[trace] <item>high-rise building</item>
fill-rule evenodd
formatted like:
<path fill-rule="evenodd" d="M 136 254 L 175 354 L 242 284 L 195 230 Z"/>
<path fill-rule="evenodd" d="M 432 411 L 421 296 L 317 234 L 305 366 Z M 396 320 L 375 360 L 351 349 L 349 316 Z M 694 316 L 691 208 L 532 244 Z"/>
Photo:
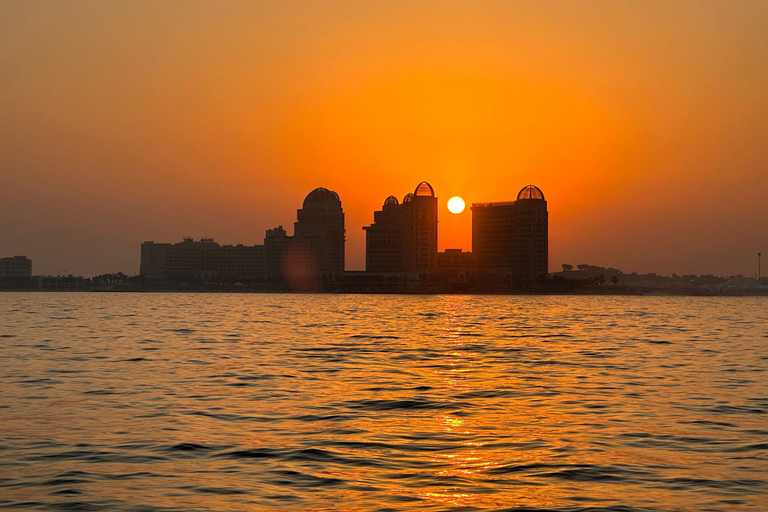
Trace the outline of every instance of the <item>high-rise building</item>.
<path fill-rule="evenodd" d="M 395 196 L 389 196 L 385 201 L 380 211 L 374 212 L 374 223 L 363 228 L 366 232 L 366 270 L 370 272 L 429 272 L 435 269 L 437 254 L 437 199 L 431 185 L 425 181 L 418 185 L 413 193 L 408 193 L 400 204 Z"/>
<path fill-rule="evenodd" d="M 404 267 L 403 250 L 403 241 L 404 233 L 402 217 L 403 213 L 400 203 L 395 196 L 389 196 L 384 202 L 381 211 L 374 211 L 374 224 L 363 228 L 366 232 L 366 270 L 370 272 L 393 272 L 402 271 Z"/>
<path fill-rule="evenodd" d="M 529 184 L 519 192 L 516 202 L 472 203 L 472 251 L 479 266 L 489 268 L 502 268 L 510 270 L 514 279 L 529 281 L 537 277 L 548 273 L 548 219 L 547 204 L 541 189 Z"/>
<path fill-rule="evenodd" d="M 290 242 L 292 237 L 288 236 L 285 230 L 281 225 L 276 228 L 266 230 L 264 241 L 265 268 L 265 272 L 270 280 L 282 279 L 283 268 L 283 256 L 287 247 Z"/>
<path fill-rule="evenodd" d="M 298 252 L 308 258 L 307 265 L 319 272 L 330 273 L 343 273 L 345 266 L 345 220 L 340 198 L 336 192 L 321 187 L 313 190 L 306 196 L 301 209 L 297 210 L 297 220 L 294 224 L 294 242 L 299 249 Z"/>

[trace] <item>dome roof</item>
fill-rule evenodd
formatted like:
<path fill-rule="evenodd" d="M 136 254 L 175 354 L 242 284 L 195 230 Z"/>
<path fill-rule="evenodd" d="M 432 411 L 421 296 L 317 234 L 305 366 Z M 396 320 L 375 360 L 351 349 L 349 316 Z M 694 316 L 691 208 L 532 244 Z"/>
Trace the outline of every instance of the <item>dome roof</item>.
<path fill-rule="evenodd" d="M 398 205 L 399 203 L 398 199 L 395 196 L 391 195 L 385 200 L 384 204 L 385 208 L 387 206 L 394 205 Z"/>
<path fill-rule="evenodd" d="M 406 203 L 412 201 L 414 194 L 412 193 L 407 193 L 403 200 L 403 203 Z"/>
<path fill-rule="evenodd" d="M 428 196 L 435 197 L 434 189 L 432 187 L 427 181 L 422 181 L 416 188 L 414 194 L 416 196 Z"/>
<path fill-rule="evenodd" d="M 520 190 L 517 197 L 518 200 L 527 199 L 534 199 L 545 200 L 544 196 L 541 190 L 537 187 L 533 185 L 529 185 Z"/>
<path fill-rule="evenodd" d="M 341 207 L 341 202 L 337 193 L 322 187 L 320 187 L 311 191 L 306 197 L 303 203 L 303 208 L 314 207 Z"/>

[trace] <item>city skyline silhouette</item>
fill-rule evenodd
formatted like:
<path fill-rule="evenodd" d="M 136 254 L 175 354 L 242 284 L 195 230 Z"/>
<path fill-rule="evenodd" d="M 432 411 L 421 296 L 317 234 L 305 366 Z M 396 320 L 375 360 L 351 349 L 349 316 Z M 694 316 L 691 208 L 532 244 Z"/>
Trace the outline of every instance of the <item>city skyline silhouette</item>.
<path fill-rule="evenodd" d="M 43 273 L 59 270 L 88 275 L 138 268 L 136 244 L 146 239 L 175 240 L 181 236 L 212 237 L 226 243 L 256 243 L 264 230 L 284 222 L 307 191 L 323 185 L 344 196 L 348 225 L 368 225 L 371 206 L 381 203 L 381 194 L 410 188 L 415 178 L 427 179 L 446 199 L 457 195 L 470 202 L 508 200 L 524 182 L 546 189 L 550 206 L 550 261 L 608 265 L 640 272 L 754 274 L 755 254 L 766 247 L 768 153 L 761 134 L 768 132 L 766 5 L 758 2 L 698 2 L 623 4 L 599 1 L 591 5 L 484 2 L 479 5 L 429 1 L 383 6 L 341 1 L 297 5 L 242 2 L 147 5 L 128 2 L 25 3 L 10 0 L 0 4 L 0 134 L 0 255 L 27 254 Z M 470 214 L 443 216 L 438 249 L 470 249 Z M 364 269 L 365 233 L 349 230 L 347 268 Z"/>
<path fill-rule="evenodd" d="M 753 512 L 767 505 L 768 278 L 762 259 L 768 244 L 768 0 L 701 0 L 0 0 L 0 479 L 0 507 L 10 510 L 153 512 L 460 512 Z"/>

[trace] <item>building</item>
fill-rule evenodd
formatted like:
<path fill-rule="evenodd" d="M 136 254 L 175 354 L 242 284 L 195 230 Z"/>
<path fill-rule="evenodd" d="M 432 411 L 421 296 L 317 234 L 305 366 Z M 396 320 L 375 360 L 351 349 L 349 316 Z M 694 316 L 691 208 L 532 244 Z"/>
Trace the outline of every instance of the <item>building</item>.
<path fill-rule="evenodd" d="M 18 278 L 31 277 L 32 273 L 32 263 L 30 259 L 25 256 L 14 256 L 12 257 L 0 258 L 0 279 L 5 278 Z"/>
<path fill-rule="evenodd" d="M 366 271 L 371 272 L 392 272 L 403 271 L 404 266 L 403 245 L 404 232 L 403 225 L 403 211 L 399 202 L 395 196 L 389 196 L 384 202 L 381 211 L 374 212 L 374 224 L 363 228 L 366 232 Z M 409 193 L 407 197 L 413 195 Z"/>
<path fill-rule="evenodd" d="M 306 258 L 306 267 L 322 273 L 342 273 L 345 268 L 345 218 L 340 199 L 337 193 L 321 187 L 314 190 L 307 195 L 303 203 L 303 207 L 297 211 L 297 220 L 294 224 L 294 239 L 300 249 L 300 253 Z"/>
<path fill-rule="evenodd" d="M 182 242 L 173 244 L 169 243 L 155 243 L 151 241 L 144 242 L 141 247 L 140 275 L 155 279 L 196 276 L 202 277 L 206 270 L 212 271 L 213 262 L 217 261 L 215 253 L 221 246 L 210 238 L 202 238 L 198 242 L 187 236 Z"/>
<path fill-rule="evenodd" d="M 519 192 L 516 202 L 473 203 L 471 207 L 472 213 L 472 251 L 475 256 L 477 265 L 482 268 L 507 269 L 514 281 L 530 281 L 540 276 L 546 276 L 548 272 L 548 219 L 547 204 L 541 189 L 529 184 Z"/>
<path fill-rule="evenodd" d="M 374 223 L 363 228 L 366 232 L 366 272 L 432 272 L 436 268 L 437 258 L 437 222 L 437 199 L 431 184 L 422 181 L 413 192 L 406 195 L 401 204 L 395 196 L 390 196 L 385 200 L 381 210 L 374 212 Z"/>
<path fill-rule="evenodd" d="M 288 236 L 286 231 L 281 225 L 276 228 L 266 230 L 264 241 L 265 272 L 267 277 L 270 281 L 281 280 L 283 271 L 283 256 L 290 242 L 292 237 Z"/>
<path fill-rule="evenodd" d="M 207 279 L 216 278 L 228 281 L 280 284 L 287 280 L 290 286 L 296 275 L 301 276 L 300 289 L 312 289 L 318 281 L 315 277 L 343 272 L 345 247 L 344 215 L 338 194 L 323 187 L 312 191 L 305 199 L 302 208 L 297 211 L 297 220 L 294 225 L 294 236 L 289 236 L 282 226 L 266 231 L 263 245 L 220 245 L 210 238 L 195 240 L 188 238 L 179 243 L 166 243 L 144 242 L 141 247 L 140 275 L 152 279 L 181 279 L 191 277 Z"/>

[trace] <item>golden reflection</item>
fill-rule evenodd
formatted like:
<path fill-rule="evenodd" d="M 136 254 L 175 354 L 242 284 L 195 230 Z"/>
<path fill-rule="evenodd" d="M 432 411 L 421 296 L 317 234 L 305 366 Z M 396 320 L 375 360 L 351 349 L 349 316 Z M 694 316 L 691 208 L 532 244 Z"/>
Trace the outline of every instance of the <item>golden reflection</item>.
<path fill-rule="evenodd" d="M 454 413 L 439 414 L 431 418 L 413 418 L 410 427 L 414 430 L 448 435 L 454 445 L 449 449 L 430 453 L 431 461 L 443 467 L 434 472 L 438 480 L 456 481 L 457 485 L 438 489 L 431 487 L 419 492 L 419 498 L 444 506 L 495 507 L 512 503 L 540 506 L 554 505 L 566 490 L 562 489 L 544 491 L 536 486 L 515 486 L 516 477 L 500 473 L 496 477 L 492 470 L 512 466 L 525 466 L 553 463 L 552 440 L 558 430 L 573 420 L 554 407 L 536 408 L 537 403 L 543 401 L 558 402 L 560 397 L 547 395 L 529 375 L 515 371 L 518 362 L 515 350 L 523 347 L 546 354 L 544 340 L 526 337 L 527 332 L 554 314 L 563 315 L 559 305 L 530 304 L 527 311 L 510 311 L 507 348 L 511 349 L 503 364 L 488 365 L 484 345 L 500 341 L 491 337 L 500 333 L 487 330 L 472 311 L 477 297 L 465 296 L 445 296 L 440 298 L 442 321 L 437 349 L 442 350 L 441 363 L 430 368 L 431 376 L 426 376 L 447 392 L 446 400 L 456 403 L 461 412 L 461 402 L 483 400 L 485 415 L 461 416 Z M 515 314 L 526 316 L 525 324 L 515 324 Z M 569 385 L 575 390 L 581 382 L 573 378 Z M 506 491 L 499 492 L 499 488 L 514 489 L 514 498 Z M 532 315 L 530 310 L 538 307 L 537 314 Z M 489 486 L 494 487 L 494 492 L 488 492 Z"/>
<path fill-rule="evenodd" d="M 469 506 L 474 505 L 473 495 L 463 493 L 449 493 L 446 489 L 446 493 L 438 493 L 430 492 L 424 493 L 420 496 L 427 500 L 445 505 L 458 506 Z"/>
<path fill-rule="evenodd" d="M 719 490 L 694 494 L 647 484 L 694 475 L 702 480 L 725 481 L 743 495 L 750 491 L 724 474 L 747 474 L 745 458 L 731 458 L 760 440 L 701 423 L 714 395 L 730 408 L 744 407 L 744 392 L 757 393 L 757 386 L 727 389 L 717 373 L 701 373 L 715 361 L 757 365 L 754 338 L 733 339 L 727 354 L 700 350 L 710 329 L 723 333 L 739 324 L 717 318 L 728 303 L 706 300 L 707 315 L 691 316 L 690 329 L 703 318 L 713 319 L 694 344 L 691 331 L 665 330 L 671 345 L 643 344 L 641 338 L 658 335 L 663 318 L 691 313 L 657 308 L 654 321 L 626 313 L 628 309 L 648 308 L 647 298 L 599 298 L 600 313 L 584 313 L 598 298 L 422 297 L 366 297 L 114 295 L 96 297 L 85 294 L 66 299 L 85 306 L 71 319 L 41 319 L 5 308 L 26 327 L 16 329 L 23 344 L 8 337 L 0 349 L 26 360 L 23 368 L 9 364 L 4 397 L 16 406 L 0 410 L 0 430 L 6 432 L 23 486 L 5 486 L 10 500 L 28 500 L 30 482 L 44 482 L 40 468 L 51 474 L 97 469 L 101 474 L 139 475 L 127 485 L 121 477 L 78 486 L 99 499 L 122 499 L 140 504 L 151 498 L 156 505 L 218 510 L 295 509 L 298 499 L 325 509 L 343 502 L 345 511 L 391 507 L 391 498 L 422 499 L 402 509 L 473 507 L 491 510 L 516 507 L 564 508 L 607 503 L 612 493 L 621 501 L 701 511 Z M 741 429 L 758 431 L 764 422 L 757 414 L 728 412 Z M 79 326 L 93 323 L 94 341 L 85 343 Z M 606 317 L 617 322 L 606 339 Z M 46 459 L 46 464 L 27 464 L 30 456 Z M 127 309 L 138 309 L 140 316 L 120 316 Z M 104 329 L 102 316 L 109 313 L 109 330 Z"/>
<path fill-rule="evenodd" d="M 472 298 L 467 296 L 446 296 L 441 298 L 443 303 L 444 318 L 443 335 L 440 337 L 442 348 L 446 350 L 442 367 L 434 370 L 435 376 L 442 380 L 443 386 L 455 392 L 469 393 L 477 390 L 472 384 L 473 376 L 477 371 L 478 354 L 464 348 L 478 342 L 478 337 L 473 335 L 472 327 L 466 324 L 467 312 L 471 307 Z M 471 427 L 465 418 L 445 414 L 436 416 L 432 429 L 438 429 L 455 437 L 458 444 L 458 451 L 439 452 L 432 455 L 433 461 L 439 464 L 450 464 L 446 468 L 439 470 L 436 474 L 441 477 L 455 478 L 465 482 L 490 464 L 482 452 L 472 448 L 483 444 L 474 440 L 479 434 L 477 429 Z M 422 499 L 446 506 L 473 506 L 483 499 L 482 495 L 447 487 L 439 492 L 428 490 L 419 494 Z M 458 398 L 450 397 L 455 402 L 460 402 Z"/>

